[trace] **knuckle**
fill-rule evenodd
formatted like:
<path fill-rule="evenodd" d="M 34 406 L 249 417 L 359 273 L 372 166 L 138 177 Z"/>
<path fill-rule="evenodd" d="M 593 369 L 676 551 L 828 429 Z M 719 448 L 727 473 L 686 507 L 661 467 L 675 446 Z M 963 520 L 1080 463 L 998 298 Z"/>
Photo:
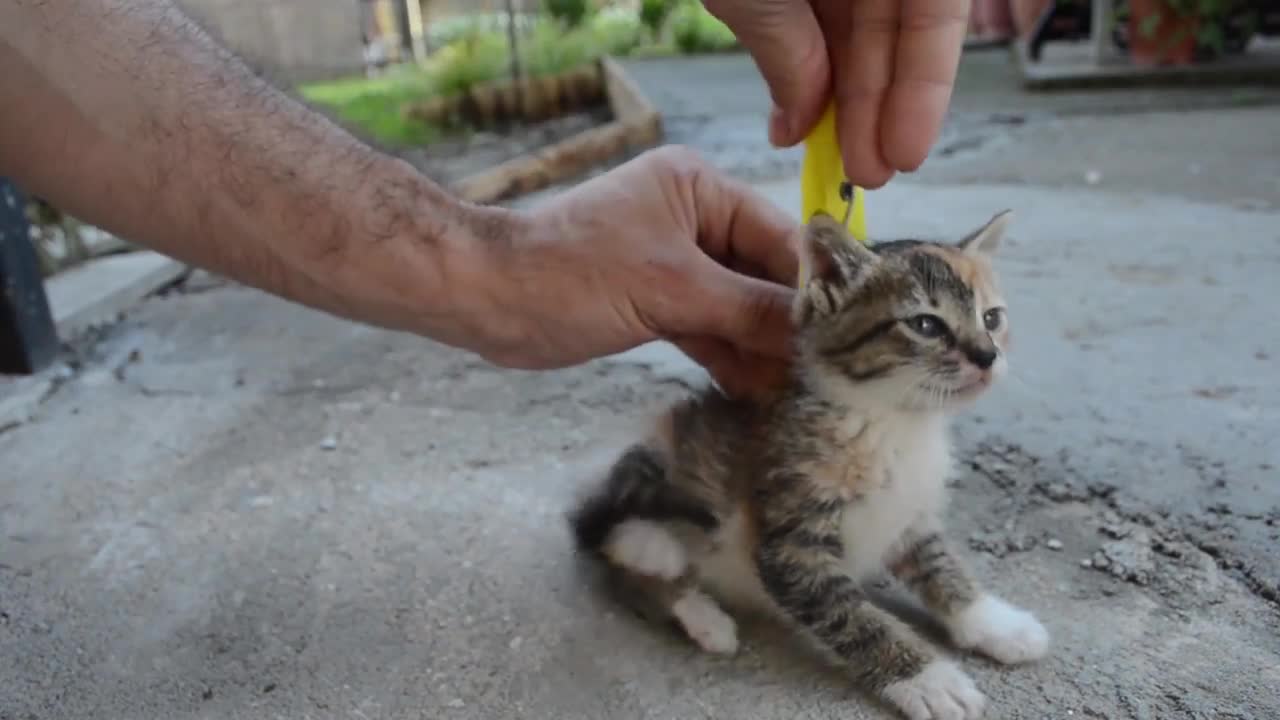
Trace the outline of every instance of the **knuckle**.
<path fill-rule="evenodd" d="M 696 150 L 685 145 L 671 144 L 649 151 L 652 159 L 658 166 L 674 175 L 683 176 L 695 175 L 703 171 L 707 166 L 706 159 Z"/>

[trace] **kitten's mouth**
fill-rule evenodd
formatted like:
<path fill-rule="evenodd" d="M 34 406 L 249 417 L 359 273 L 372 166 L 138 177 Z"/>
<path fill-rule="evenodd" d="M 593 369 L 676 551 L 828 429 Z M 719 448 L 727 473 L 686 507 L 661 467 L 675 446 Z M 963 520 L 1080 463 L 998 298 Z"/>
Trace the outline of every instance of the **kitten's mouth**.
<path fill-rule="evenodd" d="M 965 400 L 973 398 L 987 390 L 990 385 L 990 380 L 980 377 L 970 382 L 959 385 L 943 385 L 935 386 L 936 390 L 947 400 Z"/>

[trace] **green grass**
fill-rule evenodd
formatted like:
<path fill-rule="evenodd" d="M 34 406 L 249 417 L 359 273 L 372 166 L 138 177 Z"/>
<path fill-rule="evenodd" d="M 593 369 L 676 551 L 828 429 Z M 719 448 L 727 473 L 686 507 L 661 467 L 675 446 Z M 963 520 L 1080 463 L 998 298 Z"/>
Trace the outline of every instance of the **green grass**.
<path fill-rule="evenodd" d="M 469 18 L 466 23 L 448 29 L 458 37 L 435 53 L 424 68 L 412 65 L 395 68 L 375 78 L 359 77 L 299 86 L 300 95 L 375 142 L 391 147 L 426 146 L 444 135 L 445 129 L 404 117 L 403 109 L 409 103 L 466 92 L 470 87 L 507 76 L 509 47 L 497 21 L 481 23 Z M 664 31 L 654 38 L 634 12 L 614 10 L 597 12 L 572 30 L 546 16 L 521 19 L 520 48 L 524 72 L 536 76 L 569 71 L 603 54 L 638 57 L 652 57 L 725 51 L 738 46 L 732 33 L 695 0 L 673 0 Z M 485 20 L 505 19 L 496 15 Z"/>
<path fill-rule="evenodd" d="M 440 137 L 441 129 L 403 117 L 401 108 L 407 103 L 428 99 L 434 95 L 433 83 L 426 73 L 414 66 L 395 69 L 381 76 L 372 78 L 360 77 L 310 84 L 299 87 L 300 94 L 308 101 L 328 110 L 343 122 L 361 130 L 377 141 L 391 146 L 402 147 L 424 145 Z"/>

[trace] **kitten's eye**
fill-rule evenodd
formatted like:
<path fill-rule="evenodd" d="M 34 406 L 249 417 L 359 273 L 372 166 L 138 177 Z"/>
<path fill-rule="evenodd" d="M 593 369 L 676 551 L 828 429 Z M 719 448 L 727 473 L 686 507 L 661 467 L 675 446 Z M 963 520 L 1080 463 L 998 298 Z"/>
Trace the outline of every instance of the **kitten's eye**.
<path fill-rule="evenodd" d="M 1003 326 L 1005 317 L 1005 312 L 1003 308 L 991 308 L 984 313 L 983 318 L 984 324 L 987 330 L 991 332 L 996 332 Z"/>
<path fill-rule="evenodd" d="M 937 338 L 942 336 L 948 331 L 945 322 L 940 318 L 936 316 L 927 314 L 922 314 L 908 318 L 905 322 L 908 327 L 918 334 L 926 338 Z"/>

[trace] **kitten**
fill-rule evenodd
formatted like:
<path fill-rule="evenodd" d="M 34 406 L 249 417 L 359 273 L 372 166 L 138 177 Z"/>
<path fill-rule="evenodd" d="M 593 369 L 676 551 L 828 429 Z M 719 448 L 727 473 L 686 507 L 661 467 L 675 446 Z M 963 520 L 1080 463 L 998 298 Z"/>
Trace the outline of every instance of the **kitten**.
<path fill-rule="evenodd" d="M 945 480 L 951 468 L 947 418 L 972 402 L 1006 371 L 1009 330 L 1005 307 L 990 262 L 1011 215 L 1005 211 L 956 244 L 907 240 L 862 245 L 831 217 L 819 213 L 805 228 L 802 242 L 809 269 L 794 300 L 797 357 L 788 385 L 770 400 L 731 399 L 711 388 L 668 409 L 649 438 L 625 450 L 604 479 L 569 516 L 580 547 L 599 553 L 626 594 L 678 624 L 692 640 L 711 653 L 735 653 L 738 643 L 735 622 L 719 603 L 745 611 L 763 610 L 790 623 L 851 674 L 862 687 L 878 694 L 912 720 L 980 718 L 987 701 L 968 676 L 900 621 L 865 599 L 861 584 L 887 567 L 946 627 L 955 643 L 1008 664 L 1038 659 L 1048 651 L 1048 632 L 1032 615 L 983 590 L 942 535 Z"/>

